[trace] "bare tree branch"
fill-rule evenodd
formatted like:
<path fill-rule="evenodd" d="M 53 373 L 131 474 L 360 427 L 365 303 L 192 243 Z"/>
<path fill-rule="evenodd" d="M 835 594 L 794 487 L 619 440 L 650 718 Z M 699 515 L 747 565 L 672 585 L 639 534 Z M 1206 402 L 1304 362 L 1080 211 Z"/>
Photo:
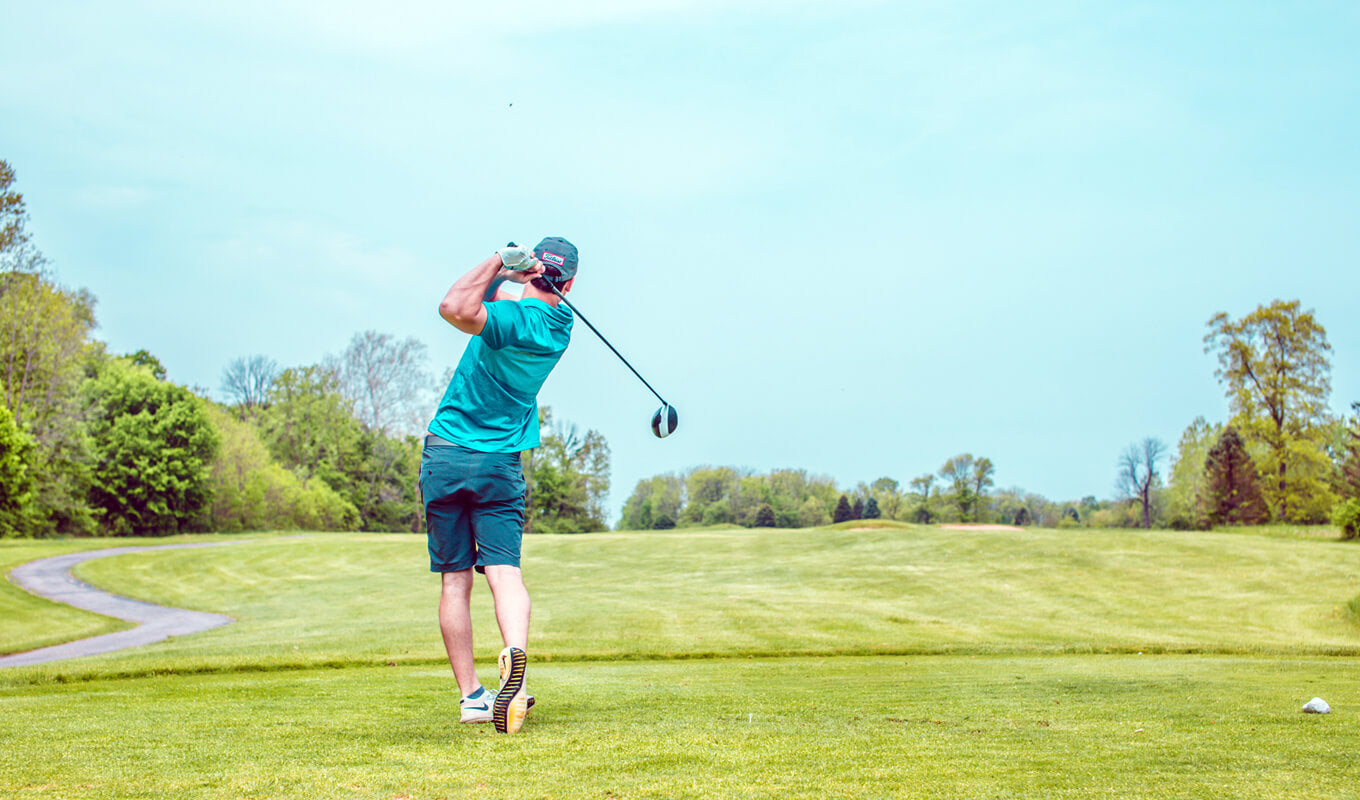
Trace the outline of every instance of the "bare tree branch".
<path fill-rule="evenodd" d="M 224 369 L 222 379 L 222 389 L 234 403 L 248 410 L 263 406 L 279 373 L 278 365 L 274 360 L 262 355 L 257 355 L 248 358 L 244 357 L 234 360 Z"/>
<path fill-rule="evenodd" d="M 427 399 L 433 385 L 430 374 L 426 371 L 427 347 L 414 337 L 399 341 L 393 336 L 372 331 L 366 331 L 354 336 L 346 350 L 339 359 L 328 359 L 327 366 L 334 370 L 338 379 L 341 393 L 351 405 L 351 410 L 364 425 L 389 435 L 416 433 L 423 430 L 429 410 Z"/>

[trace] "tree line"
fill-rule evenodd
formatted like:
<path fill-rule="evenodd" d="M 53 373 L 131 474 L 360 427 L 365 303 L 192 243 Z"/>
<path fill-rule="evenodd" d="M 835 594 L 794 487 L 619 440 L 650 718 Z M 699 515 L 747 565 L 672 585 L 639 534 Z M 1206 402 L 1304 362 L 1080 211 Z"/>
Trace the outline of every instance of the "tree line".
<path fill-rule="evenodd" d="M 1070 525 L 1117 504 L 1113 501 L 1098 502 L 1093 497 L 1065 504 L 1051 502 L 1040 495 L 1017 489 L 997 489 L 994 485 L 995 466 L 991 459 L 966 453 L 949 458 L 937 471 L 915 477 L 905 486 L 888 475 L 842 490 L 831 477 L 810 474 L 806 469 L 779 469 L 764 473 L 732 466 L 701 466 L 685 472 L 659 475 L 639 481 L 623 508 L 618 529 L 640 530 L 717 525 L 790 528 L 812 527 L 858 519 L 886 519 L 919 523 L 997 523 L 1058 526 L 1066 519 Z"/>
<path fill-rule="evenodd" d="M 1050 526 L 1210 528 L 1214 526 L 1274 522 L 1301 524 L 1335 523 L 1347 538 L 1360 537 L 1360 402 L 1352 403 L 1350 418 L 1330 413 L 1330 348 L 1323 325 L 1297 301 L 1276 300 L 1237 320 L 1222 312 L 1208 320 L 1204 346 L 1219 361 L 1216 376 L 1224 387 L 1232 416 L 1224 423 L 1209 423 L 1201 415 L 1187 427 L 1168 466 L 1169 448 L 1155 436 L 1133 443 L 1117 457 L 1114 496 L 1056 502 L 1019 488 L 995 489 L 993 461 L 967 453 L 950 458 L 936 471 L 912 477 L 906 486 L 887 476 L 841 491 L 829 477 L 810 476 L 805 469 L 783 469 L 761 474 L 735 467 L 702 466 L 681 474 L 658 475 L 639 482 L 623 508 L 620 529 L 655 529 L 715 524 L 780 527 L 807 527 L 854 519 L 879 517 L 919 523 L 962 522 Z"/>
<path fill-rule="evenodd" d="M 422 434 L 440 388 L 426 368 L 427 350 L 421 342 L 372 331 L 355 334 L 344 352 L 315 364 L 282 368 L 264 354 L 236 359 L 223 369 L 221 390 L 227 402 L 213 401 L 206 390 L 173 384 L 159 360 L 146 350 L 118 356 L 93 337 L 95 300 L 88 292 L 63 289 L 26 230 L 27 215 L 9 164 L 0 160 L 0 503 L 0 537 L 35 536 L 165 534 L 190 531 L 305 530 L 420 530 L 423 524 L 418 478 Z M 609 448 L 600 433 L 553 419 L 547 408 L 540 411 L 545 433 L 541 447 L 524 457 L 530 496 L 527 524 L 534 530 L 569 532 L 604 529 L 603 502 L 608 490 Z"/>

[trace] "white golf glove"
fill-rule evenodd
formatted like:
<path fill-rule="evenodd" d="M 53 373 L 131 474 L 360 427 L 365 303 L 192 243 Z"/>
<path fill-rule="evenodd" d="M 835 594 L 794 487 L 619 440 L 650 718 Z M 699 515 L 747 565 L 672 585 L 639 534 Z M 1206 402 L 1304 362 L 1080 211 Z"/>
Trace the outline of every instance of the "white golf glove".
<path fill-rule="evenodd" d="M 520 246 L 507 246 L 496 251 L 501 258 L 504 267 L 513 271 L 524 271 L 532 268 L 537 261 L 533 255 L 532 248 Z"/>

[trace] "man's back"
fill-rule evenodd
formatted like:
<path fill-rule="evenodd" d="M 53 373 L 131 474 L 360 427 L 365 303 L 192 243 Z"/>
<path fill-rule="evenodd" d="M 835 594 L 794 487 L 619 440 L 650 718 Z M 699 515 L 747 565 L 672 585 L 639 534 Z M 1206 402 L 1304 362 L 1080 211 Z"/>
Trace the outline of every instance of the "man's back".
<path fill-rule="evenodd" d="M 574 318 L 565 305 L 553 306 L 531 297 L 520 301 L 502 300 L 486 304 L 487 316 L 482 332 L 471 339 L 445 392 L 428 431 L 448 441 L 480 452 L 519 452 L 539 445 L 537 393 L 569 344 Z"/>

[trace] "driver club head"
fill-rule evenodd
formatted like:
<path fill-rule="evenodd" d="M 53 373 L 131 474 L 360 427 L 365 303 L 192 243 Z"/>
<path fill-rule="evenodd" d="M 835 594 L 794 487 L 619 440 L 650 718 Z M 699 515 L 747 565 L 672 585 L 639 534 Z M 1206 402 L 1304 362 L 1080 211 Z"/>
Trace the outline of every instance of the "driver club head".
<path fill-rule="evenodd" d="M 651 422 L 651 427 L 655 436 L 659 438 L 665 438 L 676 430 L 678 423 L 678 415 L 675 408 L 666 403 L 654 413 Z"/>

